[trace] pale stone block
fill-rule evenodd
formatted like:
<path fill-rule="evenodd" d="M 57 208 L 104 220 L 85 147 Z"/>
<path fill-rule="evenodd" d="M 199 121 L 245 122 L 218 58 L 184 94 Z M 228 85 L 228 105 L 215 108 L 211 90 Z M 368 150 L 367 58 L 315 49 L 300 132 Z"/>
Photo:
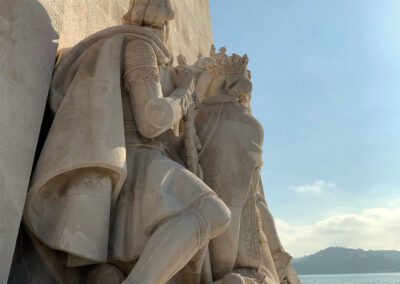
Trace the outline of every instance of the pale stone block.
<path fill-rule="evenodd" d="M 208 56 L 213 39 L 209 4 L 209 0 L 173 0 L 172 3 L 176 15 L 174 20 L 170 22 L 170 32 L 167 44 L 168 48 L 175 58 L 180 54 L 183 54 L 190 65 L 196 62 L 199 54 L 204 56 Z"/>
<path fill-rule="evenodd" d="M 208 0 L 172 0 L 172 4 L 175 11 L 176 18 L 170 22 L 170 26 L 169 39 L 167 43 L 169 50 L 175 58 L 182 53 L 186 57 L 189 64 L 196 62 L 199 54 L 207 57 L 213 40 L 209 4 Z M 96 32 L 109 27 L 122 24 L 121 20 L 123 16 L 129 9 L 129 0 L 119 0 L 112 2 L 108 0 L 65 0 L 63 12 L 62 28 L 60 32 L 60 42 L 59 49 L 68 48 L 73 46 L 83 39 Z M 53 20 L 58 23 L 60 20 Z"/>
<path fill-rule="evenodd" d="M 94 33 L 109 27 L 120 25 L 122 16 L 128 11 L 129 5 L 129 0 L 120 0 L 116 1 L 102 0 L 65 0 L 65 8 L 62 18 L 62 28 L 60 34 L 60 42 L 59 49 L 72 47 L 85 38 Z"/>
<path fill-rule="evenodd" d="M 0 87 L 0 217 L 0 283 L 6 283 L 13 254 L 26 194 L 43 113 L 57 49 L 57 44 L 53 42 L 58 38 L 56 31 L 52 28 L 52 22 L 43 6 L 36 1 L 28 0 L 1 0 L 0 5 Z"/>

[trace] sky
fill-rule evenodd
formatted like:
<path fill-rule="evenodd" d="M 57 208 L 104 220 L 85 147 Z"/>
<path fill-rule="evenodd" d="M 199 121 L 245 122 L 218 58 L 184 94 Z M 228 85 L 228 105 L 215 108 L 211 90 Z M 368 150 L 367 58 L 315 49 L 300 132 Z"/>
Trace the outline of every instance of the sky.
<path fill-rule="evenodd" d="M 249 54 L 253 83 L 252 108 L 254 116 L 263 124 L 265 133 L 262 176 L 267 202 L 275 218 L 281 239 L 286 249 L 295 257 L 311 254 L 331 246 L 368 249 L 400 249 L 400 0 L 254 0 L 250 1 L 228 0 L 210 0 L 210 4 L 215 46 L 227 46 L 228 53 Z"/>

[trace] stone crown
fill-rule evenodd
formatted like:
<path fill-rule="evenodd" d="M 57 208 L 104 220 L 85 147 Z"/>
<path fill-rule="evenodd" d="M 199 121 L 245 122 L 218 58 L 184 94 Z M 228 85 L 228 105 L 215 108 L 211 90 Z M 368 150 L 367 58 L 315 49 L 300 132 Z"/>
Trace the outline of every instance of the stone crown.
<path fill-rule="evenodd" d="M 232 54 L 232 56 L 228 56 L 226 53 L 226 47 L 221 48 L 217 54 L 215 52 L 215 46 L 211 46 L 210 57 L 216 61 L 213 63 L 210 62 L 206 63 L 206 67 L 210 76 L 212 80 L 216 78 L 221 75 L 232 74 L 242 74 L 247 72 L 247 67 L 249 60 L 246 54 L 242 57 L 236 54 Z"/>

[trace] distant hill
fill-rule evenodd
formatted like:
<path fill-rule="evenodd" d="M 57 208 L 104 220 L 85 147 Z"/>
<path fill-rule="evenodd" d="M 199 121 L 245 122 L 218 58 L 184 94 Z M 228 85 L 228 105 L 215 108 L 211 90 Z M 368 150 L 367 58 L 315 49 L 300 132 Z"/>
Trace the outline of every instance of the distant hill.
<path fill-rule="evenodd" d="M 400 272 L 400 251 L 367 251 L 359 249 L 349 249 L 338 247 L 331 247 L 311 255 L 300 258 L 293 259 L 293 264 L 296 270 L 299 275 L 316 274 L 338 274 L 361 273 L 373 273 L 396 272 Z"/>

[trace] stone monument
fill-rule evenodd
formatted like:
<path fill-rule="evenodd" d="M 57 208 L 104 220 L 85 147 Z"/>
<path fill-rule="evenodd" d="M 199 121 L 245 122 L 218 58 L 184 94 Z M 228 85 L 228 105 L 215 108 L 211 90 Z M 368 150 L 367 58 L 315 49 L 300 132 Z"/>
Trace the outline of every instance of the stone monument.
<path fill-rule="evenodd" d="M 23 51 L 12 48 L 26 32 L 24 12 L 33 7 L 40 24 L 49 28 L 38 41 L 26 40 L 31 56 L 21 65 L 18 57 L 10 57 L 6 66 L 15 66 L 16 73 L 2 67 L 0 77 L 6 88 L 2 95 L 5 101 L 15 99 L 12 93 L 21 88 L 20 97 L 5 114 L 5 122 L 0 128 L 11 135 L 1 135 L 0 147 L 12 164 L 0 160 L 1 212 L 4 217 L 0 224 L 1 240 L 0 283 L 6 283 L 23 206 L 24 213 L 9 283 L 180 283 L 300 283 L 279 240 L 272 216 L 267 207 L 260 177 L 263 130 L 250 111 L 251 82 L 247 56 L 227 55 L 224 48 L 217 55 L 214 47 L 206 58 L 212 42 L 208 0 L 137 0 L 127 1 L 85 0 L 14 2 L 5 0 L 1 11 L 12 11 L 0 17 L 4 39 L 0 38 L 6 52 L 20 56 Z M 41 120 L 45 106 L 47 89 L 49 89 L 48 110 L 54 118 L 43 143 L 37 150 L 38 161 L 31 170 Z M 17 77 L 17 71 L 31 74 L 39 66 L 43 71 L 36 76 Z M 29 108 L 19 100 L 30 98 L 35 108 Z M 25 110 L 19 124 L 15 124 L 15 115 Z M 10 148 L 10 138 L 22 143 Z"/>

